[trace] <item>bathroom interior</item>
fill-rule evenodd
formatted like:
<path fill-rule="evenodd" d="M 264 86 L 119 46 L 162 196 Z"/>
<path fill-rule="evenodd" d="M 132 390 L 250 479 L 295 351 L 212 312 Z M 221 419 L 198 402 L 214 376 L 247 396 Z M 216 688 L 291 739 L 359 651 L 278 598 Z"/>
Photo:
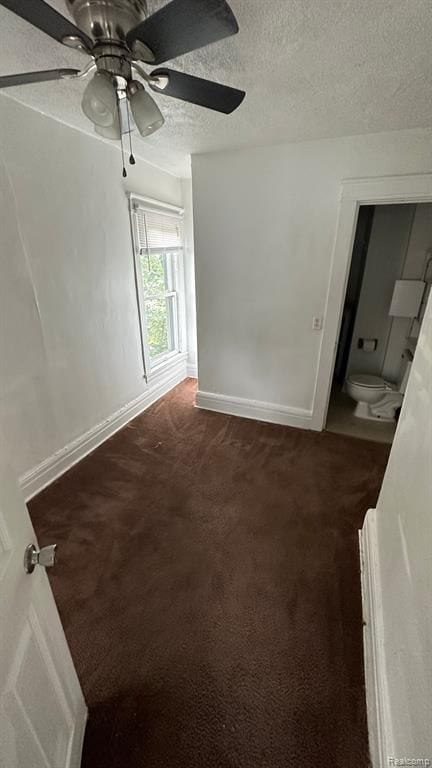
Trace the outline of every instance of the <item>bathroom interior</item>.
<path fill-rule="evenodd" d="M 391 443 L 393 439 L 432 282 L 432 203 L 365 206 L 360 207 L 338 344 L 326 430 L 370 440 Z"/>

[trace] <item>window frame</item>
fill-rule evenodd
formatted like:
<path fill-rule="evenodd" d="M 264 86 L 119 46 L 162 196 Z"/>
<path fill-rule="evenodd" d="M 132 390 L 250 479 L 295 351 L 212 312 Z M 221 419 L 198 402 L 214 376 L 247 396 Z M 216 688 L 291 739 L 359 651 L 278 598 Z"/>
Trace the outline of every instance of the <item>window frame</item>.
<path fill-rule="evenodd" d="M 175 342 L 175 349 L 151 358 L 148 340 L 146 304 L 147 298 L 145 292 L 141 267 L 142 250 L 139 239 L 137 214 L 138 210 L 150 213 L 157 213 L 175 218 L 183 223 L 184 209 L 133 193 L 128 194 L 134 264 L 135 286 L 136 290 L 144 377 L 147 382 L 155 375 L 169 366 L 186 359 L 187 353 L 185 347 L 186 334 L 185 329 L 184 250 L 184 241 L 180 248 L 152 249 L 153 253 L 163 254 L 165 258 L 170 254 L 169 265 L 165 263 L 165 269 L 169 269 L 173 290 L 165 292 L 165 300 L 171 298 L 173 302 L 176 321 L 173 331 L 173 335 Z"/>

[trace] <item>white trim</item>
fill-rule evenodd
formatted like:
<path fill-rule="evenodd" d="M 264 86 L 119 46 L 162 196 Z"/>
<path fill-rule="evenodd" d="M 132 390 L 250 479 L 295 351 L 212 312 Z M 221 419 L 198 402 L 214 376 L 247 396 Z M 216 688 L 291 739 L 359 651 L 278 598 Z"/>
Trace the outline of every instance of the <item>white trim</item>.
<path fill-rule="evenodd" d="M 80 703 L 78 711 L 75 714 L 75 721 L 71 740 L 69 748 L 67 764 L 68 768 L 80 768 L 82 760 L 82 754 L 85 731 L 88 717 L 88 712 L 83 698 Z"/>
<path fill-rule="evenodd" d="M 198 379 L 198 367 L 196 363 L 188 363 L 187 366 L 187 374 L 188 378 L 191 378 Z"/>
<path fill-rule="evenodd" d="M 186 378 L 186 364 L 185 357 L 181 355 L 181 359 L 176 361 L 176 365 L 171 365 L 152 377 L 150 384 L 142 394 L 109 417 L 20 477 L 20 484 L 27 502 L 34 496 L 82 459 L 166 393 Z"/>
<path fill-rule="evenodd" d="M 420 174 L 408 174 L 395 176 L 369 177 L 346 179 L 342 181 L 341 199 L 355 201 L 362 205 L 400 203 L 413 203 L 430 202 L 431 198 L 432 173 L 424 173 Z"/>
<path fill-rule="evenodd" d="M 311 429 L 312 412 L 303 409 L 291 408 L 280 405 L 242 398 L 234 397 L 199 391 L 196 400 L 196 406 L 203 409 L 256 420 L 306 429 Z"/>
<path fill-rule="evenodd" d="M 143 378 L 148 382 L 148 372 L 150 369 L 150 361 L 147 352 L 147 338 L 146 319 L 143 298 L 143 292 L 142 277 L 139 262 L 139 255 L 136 214 L 132 204 L 132 199 L 129 195 L 129 212 L 131 241 L 134 264 L 135 289 L 136 293 L 138 318 L 141 345 L 141 349 L 143 369 Z"/>
<path fill-rule="evenodd" d="M 137 215 L 139 209 L 146 211 L 154 211 L 183 220 L 184 216 L 184 209 L 149 198 L 141 197 L 133 193 L 128 193 L 131 238 L 134 263 L 135 284 L 137 303 L 144 379 L 149 383 L 155 373 L 173 357 L 179 354 L 186 353 L 185 345 L 186 333 L 186 306 L 184 276 L 184 242 L 180 247 L 173 249 L 164 249 L 164 256 L 170 254 L 171 278 L 174 288 L 170 293 L 174 298 L 176 325 L 174 332 L 176 349 L 165 354 L 160 362 L 152 363 L 149 350 L 147 324 L 147 317 L 145 307 L 145 294 L 141 266 L 141 250 L 139 242 Z"/>
<path fill-rule="evenodd" d="M 363 638 L 368 728 L 370 754 L 373 768 L 383 768 L 388 762 L 388 756 L 393 754 L 386 718 L 385 706 L 386 694 L 384 635 L 382 608 L 381 586 L 378 555 L 376 524 L 376 509 L 369 509 L 362 529 L 359 534 L 363 616 Z"/>
<path fill-rule="evenodd" d="M 342 185 L 336 235 L 333 253 L 330 279 L 326 303 L 325 320 L 316 381 L 312 422 L 312 429 L 321 430 L 325 427 L 343 310 L 359 210 L 361 205 L 376 205 L 392 203 L 419 203 L 432 201 L 432 173 L 423 174 L 345 180 Z"/>
<path fill-rule="evenodd" d="M 148 381 L 151 385 L 153 381 L 158 379 L 162 374 L 175 368 L 181 363 L 186 363 L 187 359 L 187 352 L 178 352 L 176 351 L 171 353 L 155 366 L 150 369 L 150 373 L 148 377 Z"/>

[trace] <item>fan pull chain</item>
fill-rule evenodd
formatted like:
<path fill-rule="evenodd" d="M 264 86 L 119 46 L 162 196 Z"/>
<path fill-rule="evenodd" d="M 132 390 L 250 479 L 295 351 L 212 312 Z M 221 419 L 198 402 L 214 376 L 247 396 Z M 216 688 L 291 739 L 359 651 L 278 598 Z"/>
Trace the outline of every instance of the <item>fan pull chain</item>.
<path fill-rule="evenodd" d="M 123 178 L 127 178 L 127 173 L 125 165 L 124 149 L 123 138 L 122 123 L 122 119 L 120 105 L 120 100 L 117 93 L 117 105 L 118 115 L 120 130 L 120 137 L 122 157 L 123 170 L 122 171 Z"/>
<path fill-rule="evenodd" d="M 136 162 L 133 154 L 132 147 L 131 127 L 130 122 L 129 100 L 127 98 L 127 112 L 128 126 L 129 140 L 130 152 L 129 161 L 130 165 L 135 165 Z"/>
<path fill-rule="evenodd" d="M 124 149 L 123 138 L 122 132 L 120 135 L 121 147 L 122 157 L 123 169 L 122 174 L 125 179 L 127 177 L 127 173 L 125 165 Z"/>

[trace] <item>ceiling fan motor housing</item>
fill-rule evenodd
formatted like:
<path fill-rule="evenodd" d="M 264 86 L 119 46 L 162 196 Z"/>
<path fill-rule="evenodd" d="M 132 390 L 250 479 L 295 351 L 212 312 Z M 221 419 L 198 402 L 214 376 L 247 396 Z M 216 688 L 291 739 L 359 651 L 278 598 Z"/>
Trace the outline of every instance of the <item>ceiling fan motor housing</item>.
<path fill-rule="evenodd" d="M 147 0 L 67 0 L 67 5 L 78 27 L 88 36 L 94 40 L 96 44 L 101 43 L 111 43 L 117 45 L 125 45 L 127 33 L 148 16 Z"/>

